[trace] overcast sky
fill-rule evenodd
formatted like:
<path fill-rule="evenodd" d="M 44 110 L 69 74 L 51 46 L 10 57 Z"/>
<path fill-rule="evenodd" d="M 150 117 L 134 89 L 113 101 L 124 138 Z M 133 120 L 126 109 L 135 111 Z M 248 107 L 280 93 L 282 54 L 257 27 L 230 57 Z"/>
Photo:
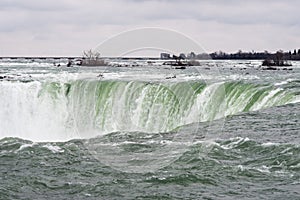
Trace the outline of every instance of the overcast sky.
<path fill-rule="evenodd" d="M 244 51 L 259 51 L 291 50 L 295 48 L 300 48 L 300 0 L 294 0 L 106 0 L 0 0 L 0 56 L 81 56 L 83 50 L 94 48 L 100 43 L 118 33 L 136 28 L 149 27 L 159 27 L 178 31 L 197 41 L 208 52 L 220 50 L 228 52 L 236 52 L 240 49 Z"/>

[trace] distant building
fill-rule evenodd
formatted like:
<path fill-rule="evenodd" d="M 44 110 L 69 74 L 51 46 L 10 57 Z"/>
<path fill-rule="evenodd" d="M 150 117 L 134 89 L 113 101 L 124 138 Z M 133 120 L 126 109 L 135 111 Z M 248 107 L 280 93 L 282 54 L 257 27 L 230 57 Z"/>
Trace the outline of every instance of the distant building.
<path fill-rule="evenodd" d="M 171 58 L 170 54 L 166 53 L 161 53 L 160 56 L 161 59 L 170 59 Z"/>

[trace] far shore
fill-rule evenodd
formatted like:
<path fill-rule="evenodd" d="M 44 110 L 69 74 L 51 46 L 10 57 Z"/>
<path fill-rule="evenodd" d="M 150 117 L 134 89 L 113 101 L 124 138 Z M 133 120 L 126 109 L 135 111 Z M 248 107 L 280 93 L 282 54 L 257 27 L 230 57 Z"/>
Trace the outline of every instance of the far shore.
<path fill-rule="evenodd" d="M 300 49 L 296 50 L 285 52 L 280 50 L 274 53 L 271 53 L 267 51 L 261 52 L 243 52 L 240 50 L 235 53 L 228 53 L 220 51 L 217 51 L 213 53 L 203 53 L 199 54 L 192 52 L 186 54 L 182 53 L 177 57 L 188 60 L 260 60 L 273 59 L 279 56 L 280 54 L 280 58 L 284 60 L 295 61 L 300 61 Z M 86 58 L 83 56 L 0 56 L 0 59 L 16 59 L 37 60 L 35 59 L 44 60 L 52 59 L 54 60 L 65 59 L 74 60 L 79 59 L 83 60 Z M 109 59 L 132 60 L 170 60 L 174 59 L 174 55 L 167 53 L 161 53 L 160 58 L 159 56 L 155 57 L 98 57 L 104 59 Z"/>

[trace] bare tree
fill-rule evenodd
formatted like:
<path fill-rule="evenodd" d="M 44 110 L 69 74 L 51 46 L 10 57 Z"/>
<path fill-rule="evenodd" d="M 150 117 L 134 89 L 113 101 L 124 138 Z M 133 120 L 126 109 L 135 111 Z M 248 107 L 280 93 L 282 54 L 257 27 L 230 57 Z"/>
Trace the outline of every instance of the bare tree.
<path fill-rule="evenodd" d="M 100 58 L 100 53 L 96 51 L 94 51 L 90 49 L 91 50 L 83 51 L 83 60 L 82 65 L 89 66 L 104 66 L 108 64 L 104 61 L 104 60 Z"/>
<path fill-rule="evenodd" d="M 91 50 L 83 51 L 83 58 L 91 60 L 98 60 L 100 57 L 100 53 L 98 52 L 93 51 L 90 49 Z"/>

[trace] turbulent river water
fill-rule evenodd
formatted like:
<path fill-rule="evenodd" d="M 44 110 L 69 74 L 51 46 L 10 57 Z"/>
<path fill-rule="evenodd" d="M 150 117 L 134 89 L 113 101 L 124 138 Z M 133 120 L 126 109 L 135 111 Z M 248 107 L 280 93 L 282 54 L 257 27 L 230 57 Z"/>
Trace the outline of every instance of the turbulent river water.
<path fill-rule="evenodd" d="M 290 69 L 271 71 L 261 69 L 259 61 L 201 61 L 200 66 L 192 67 L 182 70 L 156 64 L 149 65 L 146 61 L 136 61 L 133 67 L 61 67 L 55 67 L 50 60 L 31 61 L 25 60 L 1 60 L 0 65 L 0 185 L 0 199 L 300 199 L 300 193 L 300 78 L 300 63 L 295 61 Z"/>

